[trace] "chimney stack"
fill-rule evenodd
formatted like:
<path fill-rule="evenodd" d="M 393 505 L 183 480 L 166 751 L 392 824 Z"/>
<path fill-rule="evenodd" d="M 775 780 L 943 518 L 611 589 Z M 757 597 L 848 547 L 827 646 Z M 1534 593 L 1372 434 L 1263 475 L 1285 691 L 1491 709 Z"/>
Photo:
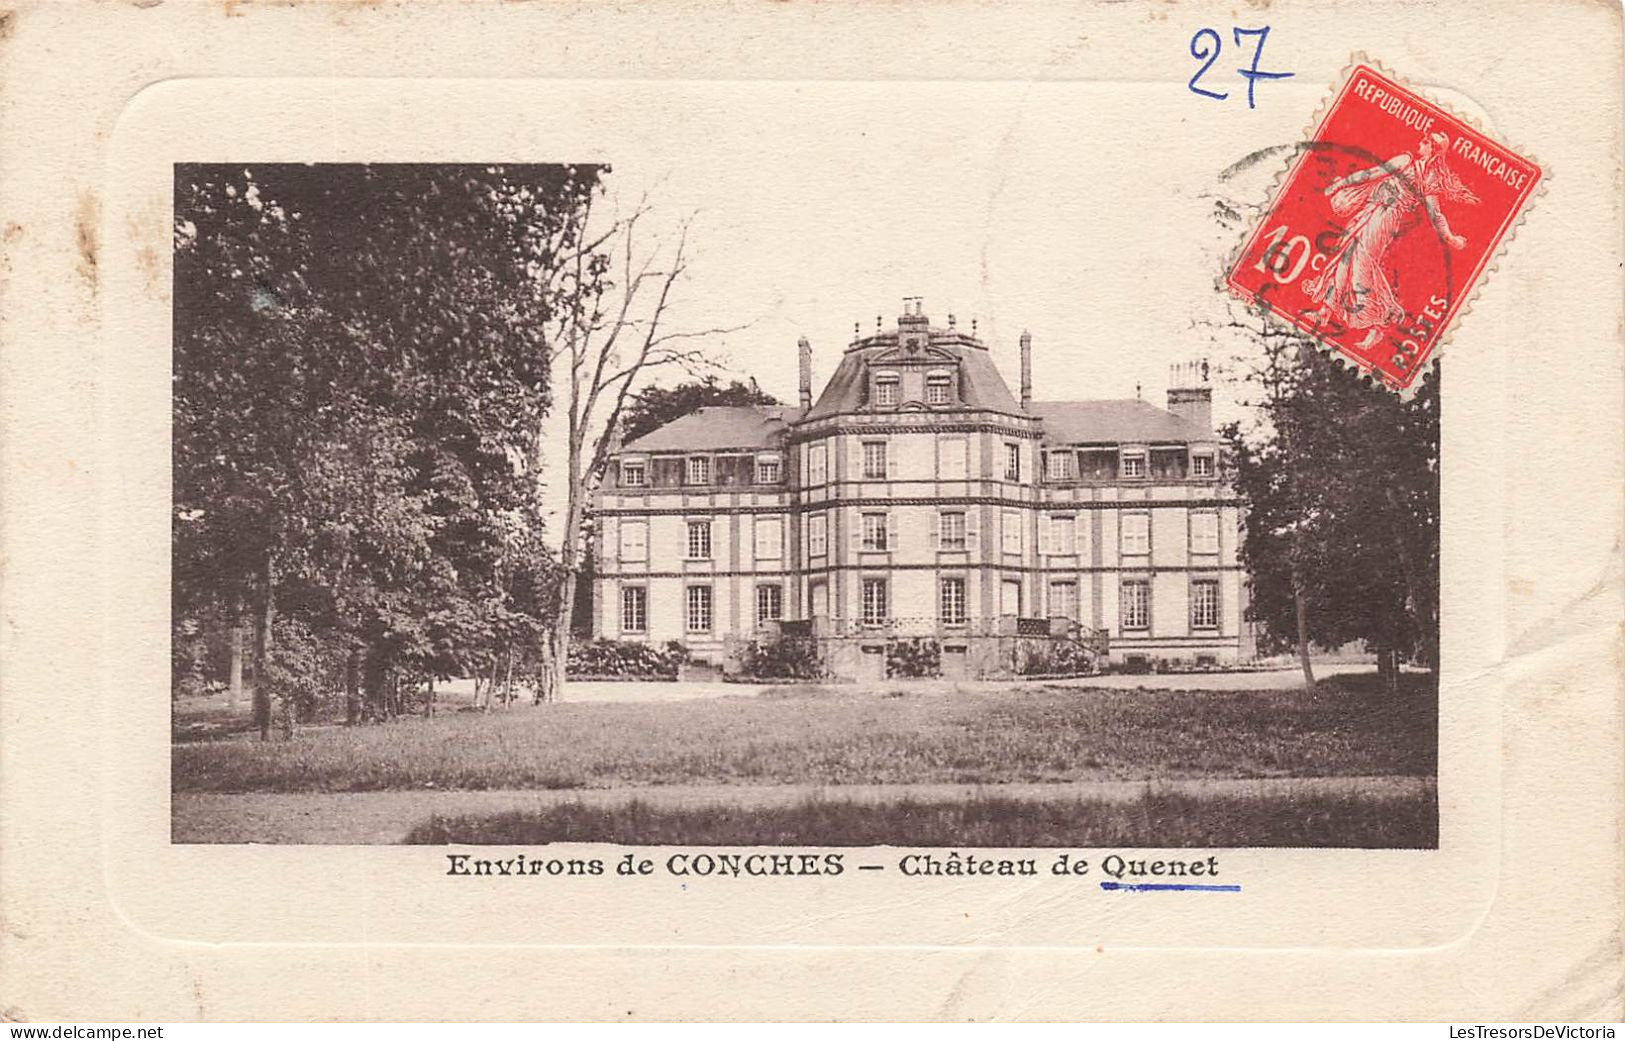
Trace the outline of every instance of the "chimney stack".
<path fill-rule="evenodd" d="M 1030 332 L 1024 330 L 1020 337 L 1020 400 L 1021 408 L 1025 411 L 1030 411 L 1032 404 L 1031 338 Z"/>
<path fill-rule="evenodd" d="M 1177 363 L 1171 366 L 1169 386 L 1167 392 L 1168 410 L 1179 416 L 1206 434 L 1213 433 L 1212 416 L 1212 388 L 1208 381 L 1208 366 L 1205 359 L 1199 362 Z"/>
<path fill-rule="evenodd" d="M 807 338 L 803 335 L 798 342 L 799 370 L 799 390 L 800 406 L 803 411 L 810 409 L 812 402 L 811 386 L 812 374 L 811 347 Z"/>

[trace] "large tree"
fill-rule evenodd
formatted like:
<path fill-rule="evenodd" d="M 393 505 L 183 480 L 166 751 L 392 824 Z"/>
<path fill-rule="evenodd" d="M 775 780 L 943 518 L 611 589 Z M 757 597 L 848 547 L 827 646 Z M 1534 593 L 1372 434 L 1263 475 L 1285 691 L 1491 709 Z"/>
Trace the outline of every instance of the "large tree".
<path fill-rule="evenodd" d="M 452 636 L 462 652 L 514 630 L 505 599 L 516 553 L 539 553 L 538 430 L 549 403 L 546 329 L 559 311 L 559 254 L 597 182 L 594 167 L 276 166 L 181 166 L 176 173 L 174 417 L 175 591 L 177 619 L 212 604 L 255 627 L 256 714 L 263 735 L 270 733 L 272 688 L 283 694 L 285 731 L 293 727 L 295 671 L 310 667 L 310 655 L 281 661 L 272 648 L 277 632 L 310 633 L 327 659 L 343 656 L 345 680 L 365 685 L 367 704 L 386 708 L 403 675 L 443 668 Z"/>
<path fill-rule="evenodd" d="M 576 226 L 560 231 L 552 253 L 569 259 L 557 267 L 556 281 L 570 308 L 556 310 L 546 328 L 559 405 L 565 414 L 564 475 L 567 498 L 558 544 L 562 577 L 559 604 L 573 604 L 587 554 L 584 547 L 588 505 L 637 392 L 662 373 L 674 369 L 697 376 L 715 363 L 695 344 L 731 330 L 724 328 L 673 328 L 672 312 L 689 265 L 688 223 L 685 219 L 664 235 L 646 231 L 653 219 L 645 200 L 628 214 L 604 213 L 602 201 L 589 197 Z M 537 698 L 556 701 L 563 688 L 571 629 L 570 611 L 559 611 L 543 649 L 549 661 Z"/>
<path fill-rule="evenodd" d="M 1237 490 L 1248 505 L 1241 554 L 1251 581 L 1251 612 L 1269 640 L 1297 646 L 1312 686 L 1307 645 L 1334 646 L 1359 639 L 1375 650 L 1390 681 L 1399 656 L 1415 656 L 1431 668 L 1438 664 L 1439 514 L 1439 404 L 1437 371 L 1430 375 L 1411 400 L 1403 400 L 1322 354 L 1312 342 L 1261 313 L 1237 322 L 1251 331 L 1252 350 L 1242 356 L 1240 370 L 1259 421 L 1227 428 Z"/>

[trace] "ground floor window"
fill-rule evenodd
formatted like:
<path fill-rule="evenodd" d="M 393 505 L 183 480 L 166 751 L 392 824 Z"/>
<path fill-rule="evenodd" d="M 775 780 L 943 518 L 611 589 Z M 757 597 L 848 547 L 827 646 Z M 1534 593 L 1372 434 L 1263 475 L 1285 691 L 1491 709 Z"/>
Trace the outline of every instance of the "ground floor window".
<path fill-rule="evenodd" d="M 945 624 L 964 624 L 966 620 L 966 580 L 962 577 L 947 577 L 940 580 L 940 621 Z"/>
<path fill-rule="evenodd" d="M 1078 588 L 1076 582 L 1055 582 L 1049 586 L 1049 617 L 1076 620 L 1078 613 Z"/>
<path fill-rule="evenodd" d="M 862 599 L 861 604 L 863 625 L 878 625 L 884 623 L 888 617 L 887 590 L 887 580 L 880 578 L 864 578 L 861 583 Z"/>
<path fill-rule="evenodd" d="M 1148 581 L 1135 579 L 1123 581 L 1121 593 L 1121 610 L 1122 628 L 1126 630 L 1137 629 L 1147 629 L 1149 625 L 1150 601 L 1150 585 Z"/>
<path fill-rule="evenodd" d="M 1191 625 L 1193 629 L 1217 629 L 1219 624 L 1219 583 L 1215 580 L 1194 580 L 1191 587 Z"/>
<path fill-rule="evenodd" d="M 712 627 L 713 604 L 711 586 L 691 586 L 687 588 L 686 601 L 686 628 L 688 632 L 709 632 Z"/>
<path fill-rule="evenodd" d="M 624 633 L 644 633 L 647 629 L 647 590 L 641 586 L 624 586 L 621 591 L 621 628 Z"/>
<path fill-rule="evenodd" d="M 778 585 L 759 585 L 756 589 L 756 615 L 758 624 L 782 619 L 783 595 L 782 587 Z"/>

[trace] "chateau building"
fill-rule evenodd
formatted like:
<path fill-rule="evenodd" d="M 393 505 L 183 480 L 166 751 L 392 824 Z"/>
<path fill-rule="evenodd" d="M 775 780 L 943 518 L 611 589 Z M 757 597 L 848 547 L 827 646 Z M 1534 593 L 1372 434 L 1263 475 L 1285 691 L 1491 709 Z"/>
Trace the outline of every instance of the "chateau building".
<path fill-rule="evenodd" d="M 882 676 L 886 641 L 918 637 L 938 641 L 944 676 L 991 676 L 1013 671 L 1012 640 L 1096 638 L 1114 663 L 1136 665 L 1164 659 L 1214 665 L 1250 657 L 1243 575 L 1237 561 L 1240 505 L 1221 481 L 1220 444 L 1211 424 L 1211 389 L 1201 366 L 1175 366 L 1165 410 L 1143 400 L 1039 401 L 1031 395 L 1031 337 L 1021 335 L 1020 397 L 1013 395 L 975 332 L 932 326 L 914 298 L 893 329 L 853 339 L 816 401 L 812 395 L 810 345 L 799 343 L 800 399 L 798 406 L 711 407 L 681 418 L 620 447 L 596 496 L 594 634 L 611 639 L 684 643 L 695 658 L 725 666 L 747 640 L 774 640 L 787 631 L 818 637 L 827 671 L 845 679 Z"/>

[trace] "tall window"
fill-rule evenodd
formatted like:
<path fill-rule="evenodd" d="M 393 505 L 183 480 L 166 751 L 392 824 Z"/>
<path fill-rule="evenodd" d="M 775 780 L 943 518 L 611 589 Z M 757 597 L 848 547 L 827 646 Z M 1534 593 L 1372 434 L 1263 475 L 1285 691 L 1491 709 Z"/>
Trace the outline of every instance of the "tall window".
<path fill-rule="evenodd" d="M 1054 582 L 1049 585 L 1049 617 L 1076 620 L 1078 615 L 1078 585 L 1074 582 Z"/>
<path fill-rule="evenodd" d="M 1023 517 L 1020 510 L 1004 509 L 1001 515 L 1001 546 L 1004 553 L 1018 554 L 1022 552 L 1023 545 L 1022 528 Z"/>
<path fill-rule="evenodd" d="M 780 585 L 773 584 L 756 586 L 756 619 L 758 624 L 780 620 L 782 616 L 782 601 L 783 591 Z"/>
<path fill-rule="evenodd" d="M 687 559 L 710 559 L 712 554 L 711 529 L 711 521 L 688 521 L 687 526 Z"/>
<path fill-rule="evenodd" d="M 888 406 L 897 404 L 899 395 L 899 377 L 893 373 L 887 373 L 876 376 L 875 392 L 875 405 Z"/>
<path fill-rule="evenodd" d="M 807 535 L 808 551 L 809 555 L 815 557 L 825 556 L 827 552 L 827 516 L 821 513 L 810 515 L 808 519 Z"/>
<path fill-rule="evenodd" d="M 1144 580 L 1135 579 L 1124 581 L 1121 588 L 1121 609 L 1122 628 L 1126 630 L 1141 630 L 1149 628 L 1150 594 L 1150 583 Z"/>
<path fill-rule="evenodd" d="M 1045 461 L 1047 477 L 1051 480 L 1060 481 L 1071 480 L 1075 475 L 1075 454 L 1071 451 L 1057 450 L 1047 453 Z"/>
<path fill-rule="evenodd" d="M 647 522 L 624 520 L 619 523 L 619 559 L 628 562 L 644 561 L 647 557 Z"/>
<path fill-rule="evenodd" d="M 623 487 L 634 488 L 646 487 L 646 469 L 644 461 L 626 461 L 621 464 L 621 483 Z"/>
<path fill-rule="evenodd" d="M 863 475 L 864 479 L 884 479 L 887 475 L 887 444 L 883 440 L 862 443 Z"/>
<path fill-rule="evenodd" d="M 952 376 L 946 373 L 932 373 L 927 375 L 926 388 L 926 403 L 936 405 L 947 404 L 950 399 Z"/>
<path fill-rule="evenodd" d="M 1149 513 L 1127 513 L 1120 516 L 1120 554 L 1124 556 L 1142 556 L 1148 554 L 1150 548 Z"/>
<path fill-rule="evenodd" d="M 863 578 L 861 592 L 862 623 L 866 625 L 882 625 L 888 617 L 887 590 L 887 581 L 882 578 Z"/>
<path fill-rule="evenodd" d="M 813 618 L 827 618 L 829 609 L 828 584 L 824 581 L 819 581 L 808 584 L 808 615 Z"/>
<path fill-rule="evenodd" d="M 1125 452 L 1121 459 L 1120 475 L 1124 478 L 1132 478 L 1136 479 L 1146 477 L 1146 459 L 1143 452 Z"/>
<path fill-rule="evenodd" d="M 888 528 L 888 516 L 884 513 L 864 513 L 862 517 L 862 530 L 861 545 L 864 550 L 883 551 L 889 549 Z"/>
<path fill-rule="evenodd" d="M 1004 616 L 1021 616 L 1022 587 L 1020 580 L 1005 579 L 1000 581 L 1000 613 Z"/>
<path fill-rule="evenodd" d="M 1048 552 L 1053 555 L 1072 555 L 1077 552 L 1076 535 L 1076 517 L 1070 514 L 1060 514 L 1049 517 L 1049 543 Z"/>
<path fill-rule="evenodd" d="M 712 589 L 708 586 L 689 586 L 686 592 L 686 628 L 688 632 L 709 632 L 712 627 Z"/>
<path fill-rule="evenodd" d="M 1019 482 L 1021 478 L 1021 447 L 1019 443 L 1006 443 L 1005 447 L 1006 451 L 1005 470 L 1004 476 L 1005 480 Z"/>
<path fill-rule="evenodd" d="M 966 620 L 966 580 L 962 577 L 945 577 L 940 580 L 939 611 L 940 621 L 945 624 L 964 624 Z"/>
<path fill-rule="evenodd" d="M 647 590 L 641 586 L 624 586 L 621 590 L 621 630 L 627 633 L 641 633 L 647 631 Z"/>
<path fill-rule="evenodd" d="M 1191 542 L 1190 551 L 1194 554 L 1217 554 L 1219 550 L 1218 515 L 1213 512 L 1197 512 L 1190 515 L 1190 534 Z"/>
<path fill-rule="evenodd" d="M 757 559 L 776 560 L 782 555 L 783 519 L 777 516 L 755 518 L 754 527 L 754 555 Z"/>
<path fill-rule="evenodd" d="M 964 512 L 943 512 L 939 518 L 939 548 L 945 550 L 962 550 L 967 547 L 965 518 Z"/>
<path fill-rule="evenodd" d="M 710 483 L 710 458 L 697 456 L 687 458 L 685 483 L 689 485 L 705 485 Z"/>
<path fill-rule="evenodd" d="M 1215 580 L 1194 580 L 1191 585 L 1191 628 L 1196 629 L 1216 629 L 1219 624 L 1219 583 Z"/>
<path fill-rule="evenodd" d="M 772 459 L 761 459 L 757 461 L 757 468 L 756 481 L 760 484 L 777 484 L 781 478 L 781 464 L 777 458 Z"/>
<path fill-rule="evenodd" d="M 938 468 L 939 478 L 945 480 L 963 480 L 967 473 L 966 459 L 967 439 L 963 437 L 941 437 L 938 442 Z"/>
<path fill-rule="evenodd" d="M 1200 478 L 1209 478 L 1215 475 L 1215 460 L 1213 455 L 1209 453 L 1201 453 L 1191 455 L 1191 470 L 1192 476 Z"/>
<path fill-rule="evenodd" d="M 827 479 L 827 463 L 828 455 L 826 443 L 821 442 L 807 447 L 808 485 L 819 485 L 825 483 Z"/>

